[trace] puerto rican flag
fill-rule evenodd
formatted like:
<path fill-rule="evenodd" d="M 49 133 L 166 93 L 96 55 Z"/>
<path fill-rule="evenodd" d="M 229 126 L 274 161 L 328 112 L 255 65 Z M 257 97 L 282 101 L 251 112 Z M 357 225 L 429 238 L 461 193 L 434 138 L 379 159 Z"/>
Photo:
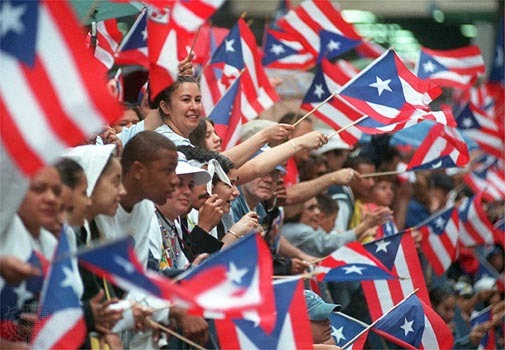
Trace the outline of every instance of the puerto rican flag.
<path fill-rule="evenodd" d="M 432 81 L 442 86 L 452 87 L 464 89 L 468 88 L 475 82 L 478 75 L 483 75 L 485 68 L 484 62 L 478 46 L 474 45 L 464 47 L 450 50 L 434 50 L 425 48 L 421 48 L 420 57 L 417 63 L 416 72 L 419 78 Z"/>
<path fill-rule="evenodd" d="M 332 59 L 337 57 L 349 51 L 358 45 L 362 44 L 362 40 L 350 38 L 337 33 L 326 30 L 322 30 L 319 32 L 320 44 L 320 49 L 319 54 L 317 58 L 317 63 L 320 64 L 323 58 Z"/>
<path fill-rule="evenodd" d="M 59 243 L 53 258 L 53 263 L 50 267 L 47 277 L 44 282 L 38 316 L 38 321 L 35 326 L 32 342 L 32 349 L 78 349 L 83 342 L 86 334 L 86 327 L 83 310 L 80 304 L 79 298 L 73 287 L 75 279 L 79 272 L 74 271 L 74 266 L 71 261 L 71 257 L 69 245 L 65 233 L 61 232 L 59 240 Z"/>
<path fill-rule="evenodd" d="M 233 319 L 215 320 L 215 325 L 219 342 L 221 348 L 226 349 L 242 349 L 246 350 L 253 349 L 312 349 L 312 336 L 310 330 L 310 325 L 303 289 L 304 291 L 303 281 L 296 277 L 290 280 L 276 281 L 273 284 L 274 288 L 275 306 L 275 326 L 272 332 L 267 332 L 257 324 L 251 321 L 240 319 Z"/>
<path fill-rule="evenodd" d="M 407 166 L 407 170 L 440 169 L 440 168 L 463 167 L 469 163 L 470 159 L 467 145 L 459 133 L 456 129 L 441 124 L 435 123 L 432 127 L 420 146 L 415 153 Z"/>
<path fill-rule="evenodd" d="M 412 294 L 395 306 L 393 310 L 383 316 L 376 322 L 372 328 L 374 332 L 405 349 L 451 349 L 454 341 L 451 330 L 445 322 L 429 305 L 418 298 L 415 294 Z"/>
<path fill-rule="evenodd" d="M 362 246 L 360 242 L 351 242 L 338 249 L 321 261 L 314 271 L 319 274 L 317 280 L 328 282 L 358 281 L 376 279 L 395 279 L 399 277 L 393 272 L 392 272 Z"/>
<path fill-rule="evenodd" d="M 297 37 L 300 42 L 311 52 L 314 57 L 318 57 L 322 51 L 323 55 L 326 48 L 322 48 L 319 33 L 323 30 L 343 36 L 351 40 L 361 41 L 362 39 L 353 26 L 353 25 L 345 21 L 339 9 L 331 1 L 325 0 L 305 0 L 297 7 L 289 12 L 277 22 L 280 29 Z M 381 49 L 367 42 L 362 42 L 356 48 L 369 57 L 375 58 L 379 56 L 383 53 Z"/>
<path fill-rule="evenodd" d="M 188 303 L 191 299 L 182 290 L 178 285 L 156 273 L 146 271 L 138 259 L 135 253 L 131 237 L 128 236 L 121 239 L 87 250 L 78 253 L 79 264 L 93 273 L 97 275 L 105 278 L 119 287 L 128 291 L 135 290 L 152 295 L 161 299 L 172 300 L 183 300 Z M 216 274 L 216 280 L 220 276 Z"/>
<path fill-rule="evenodd" d="M 129 31 L 124 38 L 117 50 L 116 55 L 116 63 L 124 65 L 139 65 L 148 68 L 149 66 L 147 39 L 148 34 L 147 31 L 147 9 L 143 9 L 136 19 Z"/>
<path fill-rule="evenodd" d="M 254 119 L 262 112 L 270 107 L 280 99 L 270 83 L 266 74 L 261 64 L 261 60 L 254 35 L 244 20 L 240 18 L 214 53 L 209 65 L 203 70 L 200 82 L 204 112 L 209 113 L 217 102 L 237 77 L 241 75 L 242 79 L 241 106 L 241 113 L 248 120 Z"/>
<path fill-rule="evenodd" d="M 403 63 L 393 50 L 389 50 L 371 64 L 343 86 L 339 91 L 339 96 L 366 115 L 384 124 L 400 123 L 409 120 L 418 120 L 427 119 L 451 126 L 456 126 L 451 110 L 431 111 L 429 103 L 441 94 L 440 88 L 415 76 Z"/>
<path fill-rule="evenodd" d="M 463 245 L 469 247 L 484 244 L 490 244 L 494 243 L 493 225 L 489 220 L 483 206 L 483 193 L 482 191 L 469 198 L 465 198 L 458 207 L 458 214 L 460 222 L 460 240 Z"/>
<path fill-rule="evenodd" d="M 369 325 L 361 321 L 340 312 L 332 312 L 329 318 L 331 325 L 332 332 L 331 335 L 335 342 L 335 344 L 341 348 L 359 335 L 361 336 L 354 341 L 353 341 L 351 345 L 344 348 L 349 349 L 363 349 L 364 344 L 368 333 L 366 330 Z"/>
<path fill-rule="evenodd" d="M 486 114 L 486 112 L 478 108 L 470 102 L 461 111 L 456 118 L 457 126 L 465 134 L 471 139 L 476 142 L 483 151 L 497 157 L 503 157 L 504 147 L 504 131 L 496 121 Z"/>
<path fill-rule="evenodd" d="M 191 294 L 197 307 L 190 308 L 190 312 L 200 314 L 208 318 L 223 319 L 228 317 L 250 320 L 259 325 L 265 332 L 269 333 L 275 328 L 275 316 L 274 291 L 272 285 L 273 264 L 270 252 L 268 247 L 260 235 L 251 233 L 231 246 L 208 258 L 201 264 L 189 270 L 180 276 L 180 282 L 183 288 Z M 223 274 L 227 277 L 220 279 Z"/>
<path fill-rule="evenodd" d="M 88 33 L 87 41 L 88 47 L 90 47 L 94 55 L 94 57 L 108 69 L 112 68 L 115 62 L 115 54 L 124 35 L 117 29 L 117 22 L 115 18 L 112 18 L 107 20 L 98 22 L 96 24 L 96 37 L 92 38 L 92 33 Z"/>
<path fill-rule="evenodd" d="M 348 80 L 347 76 L 341 74 L 341 70 L 324 58 L 319 68 L 316 72 L 313 80 L 302 102 L 301 108 L 307 111 L 311 110 L 339 89 Z M 363 114 L 335 95 L 331 100 L 324 104 L 318 109 L 314 111 L 313 115 L 336 130 L 339 130 L 357 121 Z M 358 142 L 362 135 L 361 131 L 355 127 L 350 127 L 338 135 L 348 144 L 352 146 Z"/>
<path fill-rule="evenodd" d="M 421 248 L 431 266 L 437 275 L 442 275 L 456 258 L 458 253 L 457 250 L 459 239 L 459 220 L 457 208 L 451 207 L 437 212 L 421 223 L 416 227 L 422 234 L 422 239 Z"/>
<path fill-rule="evenodd" d="M 488 201 L 501 200 L 505 198 L 505 174 L 503 165 L 498 163 L 493 165 L 485 165 L 476 169 L 468 174 L 464 175 L 463 180 L 475 194 L 483 190 L 484 190 L 483 199 Z"/>
<path fill-rule="evenodd" d="M 222 149 L 225 150 L 230 148 L 237 144 L 240 139 L 242 126 L 247 120 L 241 113 L 241 93 L 242 89 L 241 84 L 241 77 L 238 77 L 232 84 L 208 115 L 208 118 L 214 122 L 216 131 L 222 140 Z"/>
<path fill-rule="evenodd" d="M 2 22 L 2 31 L 0 35 L 0 73 L 2 80 L 0 87 L 0 98 L 1 148 L 9 159 L 26 175 L 32 174 L 45 164 L 49 164 L 66 149 L 83 141 L 90 135 L 121 116 L 123 110 L 106 89 L 105 68 L 94 59 L 90 51 L 83 45 L 85 38 L 82 28 L 69 4 L 62 1 L 2 1 L 2 19 L 10 18 L 7 22 Z M 35 129 L 38 137 L 32 137 Z"/>
<path fill-rule="evenodd" d="M 27 302 L 37 300 L 42 289 L 44 275 L 33 276 L 23 281 L 16 285 L 7 283 L 4 279 L 0 277 L 0 336 L 5 339 L 13 341 L 22 340 L 19 336 L 18 330 L 18 322 L 22 307 Z M 26 262 L 37 268 L 42 272 L 46 273 L 47 262 L 42 254 L 33 250 Z"/>
<path fill-rule="evenodd" d="M 425 302 L 429 304 L 429 298 L 426 284 L 417 252 L 410 230 L 406 230 L 391 236 L 365 244 L 364 248 L 384 264 L 389 269 L 398 275 L 401 279 L 387 280 L 361 281 L 370 314 L 372 320 L 376 320 L 394 306 L 418 288 L 417 296 Z"/>
<path fill-rule="evenodd" d="M 315 59 L 313 55 L 303 47 L 303 46 L 292 34 L 276 31 L 270 29 L 266 32 L 265 45 L 264 43 L 262 62 L 263 66 L 268 68 L 283 69 L 291 69 L 306 70 L 314 65 Z"/>
<path fill-rule="evenodd" d="M 478 312 L 473 312 L 470 318 L 470 327 L 472 328 L 482 323 L 487 322 L 491 322 L 493 319 L 493 312 L 491 305 Z M 491 327 L 484 335 L 481 339 L 479 345 L 477 349 L 482 349 L 491 350 L 498 349 L 498 345 L 496 341 L 496 335 L 495 328 Z"/>

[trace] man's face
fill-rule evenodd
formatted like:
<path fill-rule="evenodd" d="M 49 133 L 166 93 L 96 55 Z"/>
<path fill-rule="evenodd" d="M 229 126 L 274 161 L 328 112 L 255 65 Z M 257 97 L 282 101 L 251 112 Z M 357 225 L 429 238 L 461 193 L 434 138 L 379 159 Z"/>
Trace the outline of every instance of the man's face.
<path fill-rule="evenodd" d="M 175 186 L 180 182 L 175 172 L 177 166 L 178 160 L 177 152 L 163 149 L 157 151 L 158 158 L 144 165 L 145 168 L 143 172 L 142 184 L 144 197 L 152 201 L 157 204 L 162 205 L 166 202 L 169 195 L 175 190 Z"/>
<path fill-rule="evenodd" d="M 269 200 L 272 196 L 275 189 L 276 184 L 280 177 L 280 172 L 277 170 L 275 170 L 261 177 L 255 179 L 243 185 L 244 193 L 245 191 L 246 198 L 251 198 L 254 202 L 258 202 Z"/>
<path fill-rule="evenodd" d="M 313 344 L 328 344 L 332 340 L 331 333 L 331 325 L 329 319 L 321 321 L 310 321 L 313 340 Z"/>

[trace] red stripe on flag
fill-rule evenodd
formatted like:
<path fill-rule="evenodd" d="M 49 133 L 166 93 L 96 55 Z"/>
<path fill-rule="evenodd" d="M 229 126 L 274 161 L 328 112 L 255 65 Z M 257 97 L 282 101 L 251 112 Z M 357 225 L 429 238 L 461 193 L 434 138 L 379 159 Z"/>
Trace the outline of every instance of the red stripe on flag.
<path fill-rule="evenodd" d="M 20 133 L 11 115 L 5 107 L 5 105 L 2 98 L 0 101 L 1 108 L 0 109 L 0 114 L 2 143 L 6 148 L 11 157 L 12 161 L 20 168 L 23 173 L 28 174 L 32 174 L 45 164 L 25 141 L 25 136 Z"/>

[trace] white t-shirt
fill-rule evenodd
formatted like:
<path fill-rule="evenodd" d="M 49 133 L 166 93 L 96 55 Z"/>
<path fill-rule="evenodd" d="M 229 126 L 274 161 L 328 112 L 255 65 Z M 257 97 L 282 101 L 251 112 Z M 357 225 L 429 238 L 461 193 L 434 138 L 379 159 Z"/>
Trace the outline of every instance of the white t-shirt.
<path fill-rule="evenodd" d="M 127 213 L 120 204 L 115 216 L 111 217 L 110 216 L 100 215 L 94 219 L 100 232 L 104 238 L 109 240 L 127 236 L 133 237 L 134 241 L 135 252 L 140 263 L 145 267 L 147 266 L 149 237 L 152 229 L 152 219 L 155 214 L 155 207 L 152 201 L 146 199 L 134 205 L 132 211 Z M 159 231 L 159 227 L 156 229 Z"/>
<path fill-rule="evenodd" d="M 164 124 L 156 129 L 155 131 L 161 134 L 171 140 L 175 145 L 176 146 L 192 146 L 192 145 L 188 139 L 174 132 L 168 125 Z"/>

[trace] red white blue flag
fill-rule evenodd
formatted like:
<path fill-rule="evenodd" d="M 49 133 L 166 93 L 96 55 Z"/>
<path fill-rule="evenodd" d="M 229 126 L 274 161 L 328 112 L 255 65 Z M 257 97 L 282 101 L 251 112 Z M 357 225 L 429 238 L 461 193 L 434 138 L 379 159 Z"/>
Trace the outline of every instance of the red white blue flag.
<path fill-rule="evenodd" d="M 479 162 L 472 172 L 464 175 L 463 180 L 475 194 L 483 190 L 484 192 L 483 199 L 488 201 L 501 200 L 505 197 L 505 173 L 503 163 L 494 157 L 487 156 L 480 162 Z"/>
<path fill-rule="evenodd" d="M 503 157 L 504 153 L 504 130 L 500 127 L 499 123 L 491 118 L 487 113 L 470 102 L 458 114 L 456 118 L 457 126 L 465 134 L 471 139 L 476 142 L 483 151 L 497 157 Z"/>
<path fill-rule="evenodd" d="M 426 119 L 433 120 L 446 125 L 455 126 L 455 122 L 450 111 L 432 111 L 428 104 L 441 94 L 440 88 L 415 76 L 403 63 L 393 50 L 389 50 L 343 86 L 339 91 L 339 96 L 366 115 L 384 124 L 400 123 L 409 120 L 419 120 Z"/>
<path fill-rule="evenodd" d="M 275 90 L 272 86 L 263 68 L 254 35 L 244 20 L 240 18 L 237 23 L 230 31 L 221 44 L 216 50 L 207 68 L 202 72 L 201 81 L 202 104 L 205 112 L 209 113 L 228 88 L 238 76 L 242 76 L 241 107 L 241 114 L 248 120 L 256 118 L 259 114 L 273 105 L 279 98 Z"/>
<path fill-rule="evenodd" d="M 27 302 L 38 300 L 43 284 L 43 273 L 39 276 L 33 276 L 17 284 L 10 284 L 0 277 L 0 336 L 5 339 L 13 341 L 20 340 L 18 330 L 18 325 L 19 318 L 23 305 Z M 42 272 L 44 271 L 43 265 L 45 260 L 42 254 L 33 250 L 26 262 L 37 268 Z"/>
<path fill-rule="evenodd" d="M 470 87 L 476 81 L 477 77 L 485 72 L 485 65 L 479 47 L 474 45 L 464 47 L 450 50 L 434 50 L 425 48 L 421 48 L 420 57 L 417 66 L 416 71 L 419 78 L 432 81 L 442 86 L 452 87 L 465 89 Z"/>
<path fill-rule="evenodd" d="M 51 265 L 43 286 L 38 317 L 38 321 L 35 326 L 32 342 L 32 348 L 37 349 L 78 349 L 83 342 L 86 334 L 86 327 L 83 310 L 80 303 L 79 297 L 73 287 L 75 283 L 74 279 L 78 276 L 78 272 L 74 270 L 74 265 L 72 264 L 70 250 L 66 235 L 63 231 L 59 237 L 59 242 Z"/>
<path fill-rule="evenodd" d="M 456 129 L 441 124 L 435 123 L 432 127 L 420 146 L 415 153 L 407 166 L 407 170 L 435 169 L 457 167 L 463 167 L 467 165 L 470 159 L 468 149 L 466 143 Z"/>
<path fill-rule="evenodd" d="M 176 299 L 176 296 L 184 298 L 184 294 L 178 286 L 170 280 L 158 274 L 145 270 L 141 263 L 137 259 L 130 236 L 87 250 L 78 253 L 79 264 L 90 271 L 97 275 L 105 278 L 122 289 L 128 290 L 137 290 L 144 293 L 150 294 L 161 299 L 172 300 Z"/>
<path fill-rule="evenodd" d="M 117 50 L 116 59 L 117 64 L 129 65 L 140 65 L 147 68 L 149 67 L 147 39 L 147 9 L 143 9 L 136 19 L 135 21 L 121 43 Z"/>
<path fill-rule="evenodd" d="M 106 89 L 105 68 L 93 58 L 91 52 L 83 45 L 85 37 L 72 9 L 66 1 L 2 1 L 2 30 L 0 34 L 0 74 L 2 78 L 0 86 L 0 100 L 1 148 L 5 150 L 8 156 L 25 175 L 30 175 L 44 165 L 50 163 L 66 149 L 83 141 L 90 135 L 121 116 L 123 110 Z M 38 137 L 33 137 L 35 129 Z"/>
<path fill-rule="evenodd" d="M 104 21 L 100 21 L 96 23 L 96 37 L 92 38 L 92 33 L 88 33 L 87 42 L 88 40 L 88 48 L 90 45 L 94 55 L 94 57 L 108 69 L 113 67 L 115 60 L 115 54 L 124 35 L 117 29 L 117 22 L 115 18 L 112 18 Z"/>
<path fill-rule="evenodd" d="M 301 108 L 307 111 L 311 110 L 329 97 L 333 93 L 337 91 L 349 78 L 341 74 L 340 70 L 324 58 L 314 76 L 314 79 L 303 100 Z M 363 114 L 335 95 L 332 99 L 318 108 L 313 114 L 316 117 L 336 130 L 341 129 L 353 123 L 364 115 Z M 352 145 L 356 144 L 361 137 L 362 132 L 355 127 L 351 127 L 346 130 L 338 134 L 347 144 Z"/>
<path fill-rule="evenodd" d="M 392 272 L 383 264 L 363 247 L 360 242 L 352 242 L 338 249 L 323 260 L 319 264 L 314 270 L 318 273 L 318 279 L 321 281 L 343 282 L 344 281 L 358 281 L 376 279 L 395 279 L 399 277 L 393 272 Z"/>
<path fill-rule="evenodd" d="M 273 268 L 271 255 L 268 247 L 260 235 L 256 234 L 250 234 L 236 243 L 203 261 L 203 263 L 189 270 L 185 274 L 180 276 L 180 283 L 185 290 L 191 293 L 197 306 L 189 311 L 200 314 L 206 317 L 218 319 L 229 317 L 251 320 L 260 326 L 265 332 L 270 333 L 275 326 L 275 301 L 272 283 L 272 274 Z"/>
<path fill-rule="evenodd" d="M 422 234 L 422 239 L 421 248 L 429 263 L 433 268 L 434 272 L 438 275 L 443 274 L 457 257 L 459 238 L 459 220 L 457 208 L 451 207 L 434 214 L 421 223 L 416 227 Z"/>
<path fill-rule="evenodd" d="M 349 51 L 363 42 L 359 39 L 355 39 L 344 36 L 338 33 L 333 32 L 326 30 L 322 30 L 319 32 L 320 44 L 320 49 L 319 54 L 317 58 L 317 62 L 319 65 L 323 58 L 332 59 L 337 57 Z"/>
<path fill-rule="evenodd" d="M 305 70 L 314 65 L 315 60 L 313 55 L 303 47 L 303 46 L 292 34 L 276 31 L 270 29 L 266 32 L 265 43 L 263 49 L 262 63 L 266 68 L 285 69 L 294 69 Z"/>
<path fill-rule="evenodd" d="M 478 325 L 485 322 L 493 322 L 493 313 L 492 306 L 489 306 L 484 309 L 471 315 L 470 320 L 470 327 L 473 328 Z M 495 327 L 491 327 L 488 331 L 486 331 L 484 335 L 481 339 L 479 344 L 478 349 L 494 350 L 499 348 L 497 343 Z"/>
<path fill-rule="evenodd" d="M 241 128 L 243 123 L 248 121 L 241 115 L 241 93 L 242 89 L 241 84 L 241 77 L 238 77 L 213 108 L 208 115 L 208 118 L 214 122 L 216 131 L 222 140 L 222 149 L 225 150 L 237 144 L 241 135 Z"/>
<path fill-rule="evenodd" d="M 275 325 L 272 332 L 266 332 L 264 329 L 254 322 L 242 319 L 233 319 L 215 320 L 215 324 L 220 347 L 224 349 L 242 349 L 246 350 L 253 349 L 312 349 L 312 338 L 305 299 L 303 291 L 304 290 L 303 281 L 295 277 L 294 279 L 274 282 L 275 314 Z"/>
<path fill-rule="evenodd" d="M 483 206 L 483 193 L 482 191 L 469 198 L 465 198 L 458 207 L 458 212 L 460 223 L 460 240 L 463 245 L 469 247 L 484 244 L 490 244 L 494 243 L 493 226 L 488 217 Z"/>
<path fill-rule="evenodd" d="M 415 290 L 418 289 L 417 295 L 426 303 L 430 303 L 426 284 L 417 252 L 410 229 L 391 236 L 365 244 L 364 248 L 384 264 L 389 269 L 398 275 L 401 279 L 386 280 L 362 281 L 362 285 L 372 320 L 376 320 Z"/>
<path fill-rule="evenodd" d="M 361 333 L 364 333 L 359 338 L 352 342 L 352 344 L 345 349 L 363 349 L 363 348 L 368 332 L 364 332 L 369 325 L 361 321 L 340 312 L 332 312 L 329 317 L 332 332 L 331 335 L 334 340 L 336 345 L 342 348 L 346 344 L 352 340 Z"/>
<path fill-rule="evenodd" d="M 406 349 L 451 349 L 453 345 L 453 338 L 452 333 L 449 327 L 437 313 L 427 304 L 420 299 L 414 294 L 412 294 L 401 302 L 395 306 L 394 310 L 382 316 L 372 328 L 374 332 L 382 336 L 388 340 Z"/>

